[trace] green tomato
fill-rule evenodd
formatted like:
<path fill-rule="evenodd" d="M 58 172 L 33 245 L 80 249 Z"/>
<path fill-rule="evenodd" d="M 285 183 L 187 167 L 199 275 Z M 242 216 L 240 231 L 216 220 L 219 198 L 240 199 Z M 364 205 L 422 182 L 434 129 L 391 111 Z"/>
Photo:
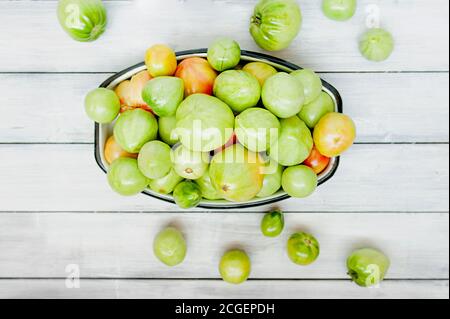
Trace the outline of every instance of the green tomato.
<path fill-rule="evenodd" d="M 267 79 L 278 72 L 275 68 L 270 65 L 266 63 L 260 62 L 253 62 L 246 64 L 242 69 L 242 70 L 251 74 L 257 78 L 260 83 L 260 84 L 262 88 L 264 84 Z"/>
<path fill-rule="evenodd" d="M 174 169 L 171 169 L 169 173 L 165 176 L 159 179 L 152 180 L 149 182 L 149 186 L 152 191 L 162 194 L 166 195 L 172 193 L 175 188 L 180 182 L 184 180 L 184 179 L 177 174 Z"/>
<path fill-rule="evenodd" d="M 156 119 L 151 113 L 139 108 L 127 111 L 120 115 L 114 127 L 114 136 L 118 144 L 126 151 L 130 153 L 138 153 L 144 144 L 148 142 L 156 139 L 158 130 L 158 124 Z"/>
<path fill-rule="evenodd" d="M 322 9 L 325 15 L 330 19 L 339 21 L 343 21 L 348 20 L 353 17 L 356 11 L 357 4 L 357 0 L 323 0 Z"/>
<path fill-rule="evenodd" d="M 147 143 L 142 147 L 140 152 L 138 156 L 138 166 L 140 170 L 147 178 L 152 179 L 158 179 L 163 177 L 167 175 L 170 171 L 172 167 L 171 158 L 171 148 L 166 144 L 160 141 L 152 141 Z"/>
<path fill-rule="evenodd" d="M 263 185 L 261 190 L 256 197 L 263 198 L 271 196 L 277 192 L 281 187 L 281 182 L 283 170 L 283 166 L 280 165 L 274 161 L 270 161 L 269 165 L 267 167 L 267 171 L 265 175 L 264 174 Z"/>
<path fill-rule="evenodd" d="M 178 206 L 183 209 L 188 209 L 196 207 L 201 202 L 202 198 L 202 194 L 200 189 L 198 185 L 191 181 L 185 181 L 177 185 L 174 190 L 173 195 L 175 201 Z"/>
<path fill-rule="evenodd" d="M 181 232 L 175 228 L 169 227 L 160 232 L 155 238 L 153 244 L 153 250 L 156 257 L 163 263 L 168 266 L 172 267 L 181 264 L 184 260 L 186 255 L 187 249 L 186 242 Z"/>
<path fill-rule="evenodd" d="M 159 117 L 158 122 L 159 131 L 159 135 L 162 141 L 171 146 L 173 146 L 178 143 L 179 139 L 174 136 L 171 135 L 175 132 L 176 124 L 176 117 L 174 116 L 171 116 L 167 117 Z"/>
<path fill-rule="evenodd" d="M 83 42 L 94 41 L 104 32 L 107 22 L 107 15 L 106 10 L 101 0 L 59 0 L 57 11 L 59 22 L 63 29 L 75 40 Z"/>
<path fill-rule="evenodd" d="M 299 198 L 305 198 L 311 195 L 316 190 L 318 183 L 318 178 L 315 172 L 311 168 L 304 165 L 300 165 L 298 166 L 290 167 L 286 169 L 283 173 L 282 178 L 282 186 L 285 192 L 292 197 Z"/>
<path fill-rule="evenodd" d="M 219 271 L 221 276 L 225 282 L 232 284 L 240 284 L 246 281 L 250 275 L 251 269 L 251 262 L 249 257 L 244 251 L 240 250 L 231 250 L 226 253 L 222 258 L 219 265 Z"/>
<path fill-rule="evenodd" d="M 298 115 L 305 123 L 310 129 L 313 129 L 324 115 L 335 111 L 335 104 L 333 100 L 330 95 L 325 92 L 321 92 L 318 98 L 312 102 L 308 104 L 304 105 L 301 111 Z"/>
<path fill-rule="evenodd" d="M 263 49 L 270 51 L 277 51 L 287 48 L 296 37 L 300 31 L 302 20 L 302 16 L 300 8 L 296 0 L 260 0 L 256 6 L 254 12 L 254 14 L 251 19 L 250 32 L 256 43 Z"/>
<path fill-rule="evenodd" d="M 305 101 L 304 88 L 301 82 L 295 77 L 283 72 L 280 72 L 267 79 L 262 90 L 262 100 L 265 107 L 275 115 L 280 118 L 289 118 L 299 113 Z"/>
<path fill-rule="evenodd" d="M 173 164 L 175 170 L 177 174 L 187 179 L 195 180 L 199 178 L 204 175 L 208 168 L 209 162 L 209 153 L 203 152 L 198 152 L 192 151 L 181 145 L 171 152 L 171 160 Z"/>
<path fill-rule="evenodd" d="M 234 115 L 229 106 L 217 98 L 203 94 L 193 94 L 188 97 L 182 102 L 178 108 L 176 116 L 177 121 L 176 128 L 176 134 L 184 146 L 193 151 L 210 152 L 224 145 L 232 137 L 234 129 Z"/>
<path fill-rule="evenodd" d="M 387 31 L 380 28 L 373 29 L 369 29 L 361 38 L 359 44 L 359 48 L 362 55 L 366 58 L 371 61 L 380 62 L 386 60 L 392 53 L 394 49 L 394 40 L 391 34 Z"/>
<path fill-rule="evenodd" d="M 319 243 L 316 238 L 311 235 L 306 233 L 300 232 L 292 235 L 288 241 L 287 245 L 287 249 L 288 255 L 292 262 L 299 265 L 306 266 L 311 264 L 316 261 L 319 256 L 320 252 L 320 247 Z"/>
<path fill-rule="evenodd" d="M 374 249 L 368 248 L 357 250 L 350 255 L 347 261 L 348 274 L 356 284 L 362 287 L 370 287 L 378 285 L 385 277 L 390 265 L 389 259 L 381 252 Z"/>
<path fill-rule="evenodd" d="M 141 172 L 138 167 L 137 160 L 135 159 L 125 157 L 117 159 L 113 162 L 109 168 L 107 176 L 109 184 L 114 191 L 124 196 L 130 196 L 135 195 L 144 191 L 147 186 L 149 181 Z"/>
<path fill-rule="evenodd" d="M 142 92 L 142 98 L 157 115 L 162 117 L 169 116 L 174 116 L 179 105 L 183 101 L 184 95 L 184 83 L 182 79 L 175 77 L 165 76 L 161 76 L 148 81 Z"/>
<path fill-rule="evenodd" d="M 235 144 L 216 154 L 212 159 L 209 173 L 214 187 L 224 199 L 234 202 L 245 202 L 254 198 L 261 190 L 263 183 L 264 163 L 259 153 L 252 152 L 246 149 L 240 144 Z"/>
<path fill-rule="evenodd" d="M 296 70 L 290 74 L 300 80 L 304 88 L 305 98 L 304 104 L 308 104 L 317 99 L 322 91 L 322 81 L 320 77 L 313 71 L 309 69 L 304 69 L 300 70 Z"/>
<path fill-rule="evenodd" d="M 261 230 L 264 236 L 269 237 L 278 237 L 282 232 L 284 228 L 284 217 L 282 212 L 280 211 L 275 211 L 267 214 L 266 214 L 262 220 L 261 225 Z"/>
<path fill-rule="evenodd" d="M 268 110 L 260 108 L 250 108 L 238 115 L 235 120 L 235 132 L 238 139 L 246 148 L 254 152 L 264 152 L 269 149 L 272 144 L 277 141 L 280 128 L 280 121 L 271 113 Z"/>
<path fill-rule="evenodd" d="M 221 72 L 226 70 L 235 68 L 239 63 L 241 59 L 241 50 L 239 44 L 235 41 L 231 39 L 226 38 L 222 38 L 214 42 L 209 48 L 207 53 L 207 57 L 208 61 L 213 68 L 218 71 Z"/>
<path fill-rule="evenodd" d="M 292 166 L 300 164 L 308 158 L 312 150 L 314 144 L 311 132 L 304 122 L 300 120 L 296 115 L 290 118 L 281 120 L 281 128 L 278 140 L 271 146 L 269 154 L 272 159 L 284 166 Z"/>
<path fill-rule="evenodd" d="M 210 200 L 217 200 L 222 199 L 222 197 L 212 184 L 211 178 L 209 172 L 209 168 L 203 175 L 203 176 L 196 180 L 195 181 L 198 185 L 200 188 L 202 195 L 203 198 Z"/>
<path fill-rule="evenodd" d="M 120 101 L 118 97 L 114 91 L 104 88 L 98 88 L 88 93 L 85 99 L 85 110 L 90 119 L 96 122 L 101 123 L 109 123 L 113 121 L 117 116 L 120 110 Z"/>
<path fill-rule="evenodd" d="M 216 78 L 214 85 L 214 95 L 232 108 L 236 112 L 241 112 L 251 107 L 256 106 L 260 99 L 261 95 L 261 88 L 258 80 L 252 74 L 239 70 L 230 70 L 222 73 Z"/>

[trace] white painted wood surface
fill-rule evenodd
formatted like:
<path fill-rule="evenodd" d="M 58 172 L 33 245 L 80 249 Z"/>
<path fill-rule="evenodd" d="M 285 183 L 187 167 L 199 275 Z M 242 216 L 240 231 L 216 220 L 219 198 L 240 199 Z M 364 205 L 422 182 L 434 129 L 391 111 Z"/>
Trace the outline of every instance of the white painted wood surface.
<path fill-rule="evenodd" d="M 163 0 L 105 1 L 109 16 L 108 30 L 97 42 L 87 44 L 74 42 L 60 29 L 55 15 L 56 1 L 0 1 L 0 18 L 7 31 L 0 34 L 0 297 L 5 298 L 206 298 L 449 298 L 449 228 L 449 149 L 448 0 L 360 0 L 357 15 L 347 23 L 330 22 L 320 13 L 320 1 L 301 0 L 305 22 L 301 34 L 289 49 L 274 55 L 322 72 L 323 77 L 337 87 L 343 96 L 345 110 L 358 124 L 358 144 L 344 156 L 338 174 L 307 200 L 288 200 L 279 205 L 287 212 L 287 230 L 280 239 L 270 240 L 259 235 L 259 221 L 267 207 L 241 212 L 177 212 L 177 207 L 142 196 L 123 198 L 111 192 L 93 157 L 93 124 L 86 119 L 81 106 L 84 95 L 114 72 L 141 61 L 146 47 L 158 42 L 168 43 L 177 50 L 205 47 L 217 36 L 232 35 L 246 49 L 259 51 L 247 31 L 248 18 L 257 0 Z M 360 289 L 345 279 L 345 258 L 352 249 L 367 245 L 378 247 L 390 255 L 392 266 L 388 278 L 379 289 Z M 377 4 L 381 9 L 382 25 L 392 32 L 396 41 L 396 49 L 390 60 L 372 64 L 361 57 L 357 48 L 357 38 L 364 29 L 365 9 L 368 4 Z M 169 270 L 156 261 L 151 251 L 152 238 L 158 230 L 171 223 L 183 229 L 189 243 L 189 254 L 184 265 Z M 222 252 L 229 247 L 246 247 L 253 261 L 252 280 L 239 287 L 230 286 L 218 280 L 217 263 Z M 321 259 L 311 267 L 297 267 L 288 262 L 283 248 L 289 233 L 301 229 L 315 233 L 322 245 Z M 64 284 L 65 266 L 72 263 L 80 265 L 82 289 L 67 289 Z"/>
<path fill-rule="evenodd" d="M 170 281 L 164 280 L 96 280 L 82 279 L 80 289 L 66 289 L 65 280 L 59 279 L 49 279 L 39 280 L 19 279 L 17 280 L 2 280 L 0 287 L 0 298 L 34 298 L 38 296 L 45 298 L 128 298 L 138 299 L 142 298 L 209 299 L 220 299 L 226 303 L 226 299 L 252 299 L 263 296 L 269 299 L 314 299 L 321 298 L 340 299 L 344 297 L 351 299 L 396 299 L 417 298 L 424 299 L 449 298 L 449 280 L 407 280 L 385 281 L 380 288 L 364 289 L 356 286 L 348 281 L 315 280 L 305 281 L 249 281 L 240 286 L 233 286 L 217 280 L 174 280 Z"/>
<path fill-rule="evenodd" d="M 251 278 L 256 279 L 272 278 L 279 279 L 346 279 L 346 257 L 354 250 L 368 245 L 382 249 L 390 257 L 392 264 L 387 279 L 448 279 L 448 264 L 440 262 L 449 258 L 448 245 L 449 218 L 447 213 L 413 213 L 409 214 L 387 213 L 292 213 L 286 214 L 286 229 L 278 239 L 270 239 L 263 236 L 259 228 L 262 215 L 253 213 L 230 214 L 226 213 L 207 214 L 203 213 L 106 213 L 90 214 L 57 212 L 38 214 L 30 213 L 4 214 L 5 220 L 0 226 L 0 278 L 31 278 L 66 278 L 66 264 L 78 264 L 83 278 L 188 278 L 219 279 L 218 266 L 222 254 L 231 247 L 239 246 L 248 252 L 253 264 Z M 173 225 L 182 230 L 188 245 L 188 253 L 184 263 L 171 269 L 159 262 L 152 254 L 152 242 L 157 233 L 167 225 Z M 321 254 L 317 262 L 309 267 L 299 267 L 290 262 L 285 251 L 286 241 L 296 231 L 306 231 L 315 234 L 321 245 Z"/>

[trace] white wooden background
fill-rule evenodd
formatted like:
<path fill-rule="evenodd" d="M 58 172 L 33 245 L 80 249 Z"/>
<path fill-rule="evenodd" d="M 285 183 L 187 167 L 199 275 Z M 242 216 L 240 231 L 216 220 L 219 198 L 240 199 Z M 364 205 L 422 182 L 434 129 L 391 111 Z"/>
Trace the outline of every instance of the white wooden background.
<path fill-rule="evenodd" d="M 113 73 L 141 61 L 146 48 L 155 43 L 167 43 L 177 50 L 205 47 L 217 36 L 232 36 L 246 49 L 259 51 L 247 31 L 248 19 L 257 0 L 161 0 L 105 1 L 109 16 L 109 25 L 105 34 L 95 43 L 76 43 L 60 30 L 55 13 L 56 1 L 0 1 L 0 106 L 0 298 L 48 297 L 191 298 L 318 298 L 449 298 L 449 30 L 449 1 L 442 0 L 360 0 L 357 15 L 348 23 L 337 23 L 328 20 L 320 13 L 320 0 L 300 0 L 305 20 L 301 34 L 289 49 L 275 55 L 321 72 L 323 77 L 337 87 L 343 96 L 345 112 L 355 119 L 359 132 L 357 143 L 342 159 L 342 165 L 334 178 L 306 200 L 289 200 L 279 205 L 286 214 L 287 229 L 280 239 L 265 239 L 259 232 L 259 220 L 270 207 L 259 208 L 255 211 L 210 211 L 178 212 L 176 207 L 144 196 L 123 199 L 109 189 L 104 175 L 95 164 L 93 154 L 93 125 L 84 115 L 82 101 L 85 94 Z M 352 249 L 372 245 L 384 250 L 393 261 L 387 280 L 378 289 L 360 289 L 346 278 L 345 259 Z M 365 6 L 378 3 L 382 14 L 382 24 L 394 34 L 397 49 L 387 62 L 369 63 L 358 54 L 356 38 L 365 29 Z M 189 253 L 184 264 L 173 269 L 166 269 L 152 254 L 152 240 L 159 229 L 173 223 L 183 230 L 188 241 Z M 217 265 L 222 253 L 229 247 L 245 247 L 254 263 L 251 280 L 237 288 L 219 281 Z M 285 241 L 297 229 L 315 233 L 322 245 L 322 255 L 316 264 L 302 269 L 290 263 L 284 252 Z M 65 267 L 70 264 L 80 265 L 81 289 L 67 289 Z"/>

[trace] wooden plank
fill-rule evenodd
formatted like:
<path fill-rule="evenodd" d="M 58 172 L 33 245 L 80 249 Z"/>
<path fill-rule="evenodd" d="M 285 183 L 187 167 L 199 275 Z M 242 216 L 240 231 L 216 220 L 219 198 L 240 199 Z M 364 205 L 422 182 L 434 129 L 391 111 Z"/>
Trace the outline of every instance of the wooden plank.
<path fill-rule="evenodd" d="M 344 111 L 355 119 L 358 129 L 358 143 L 374 142 L 382 143 L 401 142 L 449 142 L 449 94 L 448 90 L 449 82 L 448 74 L 328 74 L 322 74 L 324 79 L 336 86 L 341 93 L 344 101 Z M 93 125 L 84 113 L 83 102 L 86 93 L 111 75 L 108 74 L 0 74 L 0 85 L 7 94 L 0 95 L 0 105 L 4 106 L 3 116 L 0 117 L 0 142 L 7 143 L 56 143 L 93 143 Z M 52 123 L 46 126 L 42 123 Z"/>
<path fill-rule="evenodd" d="M 117 1 L 105 2 L 109 15 L 108 29 L 100 39 L 93 43 L 78 43 L 67 36 L 60 28 L 55 13 L 56 1 L 0 1 L 0 18 L 10 31 L 0 34 L 0 71 L 6 72 L 55 71 L 117 71 L 142 60 L 146 48 L 152 44 L 161 42 L 169 44 L 177 50 L 205 47 L 219 36 L 230 36 L 236 38 L 245 49 L 260 51 L 248 32 L 249 19 L 256 1 L 167 0 L 153 1 Z M 421 0 L 399 1 L 360 0 L 356 17 L 346 23 L 340 23 L 329 20 L 321 13 L 319 1 L 301 1 L 304 19 L 302 33 L 288 49 L 275 55 L 314 69 L 324 71 L 440 71 L 449 69 L 448 59 L 449 51 L 448 14 L 449 2 L 445 0 Z M 381 24 L 393 33 L 396 41 L 396 50 L 388 61 L 381 63 L 374 63 L 364 60 L 358 51 L 357 38 L 365 29 L 366 9 L 369 4 L 377 4 L 381 10 Z M 421 23 L 404 23 L 412 17 L 420 17 Z"/>
<path fill-rule="evenodd" d="M 392 145 L 356 145 L 348 153 L 344 154 L 340 168 L 332 180 L 323 185 L 308 199 L 290 199 L 279 204 L 283 209 L 297 211 L 342 211 L 347 212 L 358 211 L 447 212 L 449 208 L 448 198 L 449 180 L 449 169 L 448 165 L 449 149 L 448 145 Z M 0 185 L 0 211 L 177 211 L 177 206 L 142 195 L 131 197 L 123 197 L 116 194 L 109 188 L 105 175 L 95 163 L 92 145 L 0 145 L 0 175 L 3 181 Z M 261 207 L 256 210 L 267 210 L 269 207 Z"/>
<path fill-rule="evenodd" d="M 411 214 L 379 213 L 364 214 L 352 213 L 333 214 L 319 213 L 310 214 L 292 213 L 286 214 L 286 229 L 280 237 L 275 239 L 265 238 L 260 231 L 261 213 L 227 213 L 213 214 L 189 213 L 168 214 L 164 213 L 132 214 L 116 213 L 94 214 L 66 213 L 0 213 L 0 278 L 66 278 L 66 266 L 74 264 L 78 266 L 82 278 L 219 278 L 218 266 L 221 255 L 228 249 L 241 248 L 247 251 L 252 261 L 252 279 L 347 279 L 345 260 L 354 249 L 368 246 L 380 248 L 390 257 L 392 265 L 388 275 L 389 279 L 448 279 L 449 267 L 449 213 L 436 214 L 422 213 Z M 152 242 L 157 233 L 168 225 L 176 225 L 184 234 L 188 244 L 188 254 L 183 264 L 170 269 L 155 259 L 152 250 Z M 286 242 L 291 235 L 300 230 L 314 234 L 321 244 L 321 254 L 316 263 L 308 267 L 297 266 L 290 262 L 285 251 Z"/>
<path fill-rule="evenodd" d="M 64 280 L 0 280 L 0 298 L 24 299 L 29 298 L 51 299 L 56 298 L 90 298 L 151 299 L 243 299 L 247 298 L 258 299 L 358 299 L 449 299 L 449 281 L 386 281 L 379 289 L 366 289 L 360 288 L 349 282 L 345 281 L 252 281 L 239 286 L 232 286 L 219 281 L 195 281 L 183 280 L 179 281 L 155 280 L 82 280 L 80 289 L 66 289 Z"/>

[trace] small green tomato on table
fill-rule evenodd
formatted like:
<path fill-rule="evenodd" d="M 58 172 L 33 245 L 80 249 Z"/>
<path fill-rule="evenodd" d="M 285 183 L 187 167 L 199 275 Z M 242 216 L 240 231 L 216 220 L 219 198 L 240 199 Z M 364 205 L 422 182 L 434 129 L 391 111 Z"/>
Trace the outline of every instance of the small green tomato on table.
<path fill-rule="evenodd" d="M 266 214 L 262 220 L 261 225 L 261 230 L 264 236 L 269 237 L 278 237 L 282 232 L 284 228 L 284 217 L 282 212 L 278 210 Z"/>
<path fill-rule="evenodd" d="M 240 284 L 246 281 L 250 275 L 251 269 L 251 262 L 248 256 L 245 251 L 239 250 L 231 250 L 224 254 L 220 262 L 219 267 L 219 271 L 221 276 L 225 282 L 232 284 Z"/>
<path fill-rule="evenodd" d="M 325 15 L 330 19 L 338 21 L 344 21 L 348 20 L 353 17 L 356 11 L 357 5 L 357 0 L 323 0 L 322 5 L 322 9 Z"/>
<path fill-rule="evenodd" d="M 155 238 L 153 244 L 153 250 L 155 255 L 161 262 L 170 267 L 176 266 L 180 264 L 184 261 L 186 254 L 187 250 L 187 246 L 184 237 L 180 231 L 173 227 L 168 227 L 160 232 Z"/>
<path fill-rule="evenodd" d="M 383 29 L 379 28 L 373 28 L 365 32 L 360 39 L 359 46 L 360 51 L 362 55 L 370 61 L 379 62 L 383 61 L 389 58 L 393 51 L 395 45 L 394 40 L 391 34 L 387 31 Z"/>
<path fill-rule="evenodd" d="M 311 264 L 316 261 L 320 253 L 320 247 L 319 243 L 315 237 L 309 234 L 303 232 L 292 234 L 287 244 L 287 249 L 288 255 L 292 262 L 299 265 L 306 266 Z"/>
<path fill-rule="evenodd" d="M 347 263 L 348 273 L 354 283 L 362 287 L 372 287 L 378 285 L 385 277 L 390 265 L 388 257 L 378 250 L 370 248 L 365 248 L 354 251 L 348 258 Z"/>

